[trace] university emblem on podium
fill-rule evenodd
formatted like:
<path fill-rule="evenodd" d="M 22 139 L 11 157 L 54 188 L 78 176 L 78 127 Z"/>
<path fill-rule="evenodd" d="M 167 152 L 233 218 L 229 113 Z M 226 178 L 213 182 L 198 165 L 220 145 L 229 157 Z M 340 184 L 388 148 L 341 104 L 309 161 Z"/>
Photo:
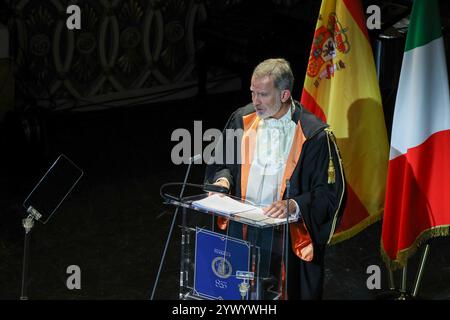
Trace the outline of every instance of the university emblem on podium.
<path fill-rule="evenodd" d="M 232 273 L 232 266 L 230 262 L 226 259 L 223 257 L 217 257 L 213 259 L 211 264 L 212 270 L 215 275 L 220 278 L 225 279 L 230 277 Z"/>
<path fill-rule="evenodd" d="M 194 280 L 193 293 L 196 296 L 208 299 L 238 300 L 243 299 L 239 290 L 239 285 L 242 281 L 243 277 L 237 278 L 236 274 L 239 270 L 239 275 L 242 276 L 249 272 L 250 260 L 250 243 L 242 240 L 227 236 L 225 237 L 219 233 L 196 227 Z"/>
<path fill-rule="evenodd" d="M 347 34 L 348 29 L 342 26 L 335 13 L 331 13 L 328 17 L 327 27 L 323 25 L 316 29 L 308 63 L 307 75 L 313 78 L 317 76 L 317 78 L 314 84 L 317 88 L 322 78 L 330 79 L 333 76 L 335 71 L 345 68 L 345 63 L 341 60 L 334 62 L 338 51 L 346 55 L 350 50 L 350 44 L 348 40 Z M 321 16 L 318 20 L 322 20 Z"/>

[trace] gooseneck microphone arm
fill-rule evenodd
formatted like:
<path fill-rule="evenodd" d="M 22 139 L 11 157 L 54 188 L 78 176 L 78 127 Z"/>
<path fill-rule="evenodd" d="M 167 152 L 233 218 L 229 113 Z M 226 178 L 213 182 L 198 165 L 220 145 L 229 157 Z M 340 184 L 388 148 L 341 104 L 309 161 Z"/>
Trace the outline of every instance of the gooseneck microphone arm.
<path fill-rule="evenodd" d="M 163 190 L 164 188 L 172 186 L 183 186 L 183 188 L 186 186 L 194 187 L 204 189 L 202 190 L 206 192 L 217 193 L 229 194 L 229 189 L 225 187 L 219 185 L 209 184 L 208 183 L 204 184 L 183 183 L 179 182 L 169 182 L 171 183 L 166 183 L 161 186 L 160 191 L 160 196 L 167 201 L 169 199 L 177 201 L 181 201 L 182 195 L 178 197 L 168 193 L 164 193 Z"/>

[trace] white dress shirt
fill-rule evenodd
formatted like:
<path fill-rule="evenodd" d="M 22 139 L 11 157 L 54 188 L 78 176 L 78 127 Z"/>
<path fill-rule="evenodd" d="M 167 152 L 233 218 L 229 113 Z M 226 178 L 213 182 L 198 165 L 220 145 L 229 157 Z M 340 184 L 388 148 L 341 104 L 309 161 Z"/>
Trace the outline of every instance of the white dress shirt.
<path fill-rule="evenodd" d="M 256 144 L 252 163 L 250 167 L 246 195 L 246 199 L 257 205 L 265 207 L 279 200 L 282 182 L 287 160 L 291 147 L 295 133 L 296 125 L 291 119 L 292 118 L 292 106 L 280 119 L 270 118 L 259 120 L 256 136 Z M 297 203 L 293 201 L 296 206 L 296 215 L 298 214 L 299 208 Z"/>

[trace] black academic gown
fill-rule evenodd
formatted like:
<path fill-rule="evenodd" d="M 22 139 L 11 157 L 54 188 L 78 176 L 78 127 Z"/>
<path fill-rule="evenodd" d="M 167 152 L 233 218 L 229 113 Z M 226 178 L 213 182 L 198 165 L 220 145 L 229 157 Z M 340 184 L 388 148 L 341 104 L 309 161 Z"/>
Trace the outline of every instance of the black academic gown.
<path fill-rule="evenodd" d="M 324 260 L 325 248 L 338 224 L 342 215 L 346 197 L 345 192 L 345 180 L 339 154 L 334 139 L 325 130 L 328 126 L 298 103 L 295 103 L 295 109 L 291 119 L 297 124 L 299 121 L 306 140 L 303 145 L 298 161 L 290 179 L 290 198 L 295 200 L 299 206 L 302 218 L 310 235 L 314 248 L 314 256 L 312 261 L 307 262 L 300 259 L 290 250 L 288 269 L 288 299 L 321 299 L 324 276 Z M 253 105 L 249 104 L 234 112 L 229 119 L 222 134 L 225 139 L 220 141 L 218 146 L 225 153 L 234 152 L 235 158 L 232 163 L 216 164 L 207 165 L 205 179 L 207 183 L 214 183 L 218 178 L 223 177 L 227 178 L 231 185 L 231 194 L 241 198 L 241 168 L 238 149 L 241 144 L 241 139 L 231 136 L 226 129 L 243 129 L 243 117 L 255 112 Z M 328 175 L 330 152 L 332 157 L 336 176 L 334 183 L 328 183 Z M 284 192 L 283 199 L 287 198 Z M 230 143 L 230 138 L 235 143 Z"/>

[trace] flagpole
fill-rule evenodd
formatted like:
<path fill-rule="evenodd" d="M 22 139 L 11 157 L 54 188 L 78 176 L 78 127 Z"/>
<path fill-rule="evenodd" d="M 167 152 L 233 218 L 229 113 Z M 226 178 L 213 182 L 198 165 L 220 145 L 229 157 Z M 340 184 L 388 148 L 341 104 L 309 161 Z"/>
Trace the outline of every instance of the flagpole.
<path fill-rule="evenodd" d="M 400 292 L 400 296 L 399 296 L 398 300 L 406 300 L 407 296 L 406 286 L 407 284 L 407 262 L 406 260 L 402 271 L 402 280 Z"/>
<path fill-rule="evenodd" d="M 424 249 L 421 260 L 419 268 L 416 276 L 413 293 L 412 292 L 412 297 L 416 297 L 418 292 L 418 288 L 419 288 L 423 273 L 425 263 L 427 259 L 430 246 L 428 243 L 427 243 Z"/>
<path fill-rule="evenodd" d="M 395 286 L 394 278 L 394 274 L 392 270 L 388 268 L 389 274 L 389 280 L 390 290 L 394 290 L 396 289 Z"/>

